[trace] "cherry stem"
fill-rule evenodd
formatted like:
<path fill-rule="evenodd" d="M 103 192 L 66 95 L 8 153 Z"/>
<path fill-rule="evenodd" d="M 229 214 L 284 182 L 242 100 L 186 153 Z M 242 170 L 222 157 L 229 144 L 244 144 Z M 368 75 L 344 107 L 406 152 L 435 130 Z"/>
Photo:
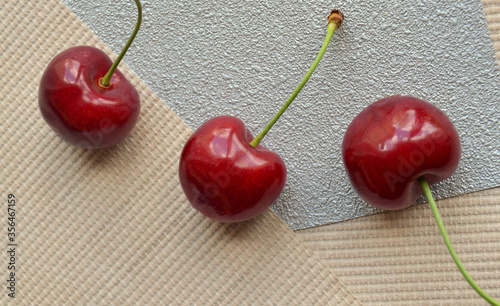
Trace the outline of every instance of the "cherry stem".
<path fill-rule="evenodd" d="M 447 247 L 452 257 L 458 268 L 464 277 L 474 290 L 485 300 L 492 305 L 496 306 L 500 306 L 500 302 L 496 300 L 484 292 L 474 281 L 469 275 L 465 269 L 454 249 L 449 238 L 439 213 L 428 183 L 423 176 L 418 179 L 418 181 L 424 193 L 427 198 L 433 213 L 442 236 Z"/>
<path fill-rule="evenodd" d="M 335 31 L 340 27 L 343 20 L 343 14 L 338 10 L 333 10 L 330 14 L 328 18 L 329 22 L 326 36 L 322 46 L 317 56 L 312 65 L 297 87 L 285 103 L 280 109 L 277 113 L 261 132 L 250 142 L 250 145 L 254 147 L 255 149 L 268 132 L 286 110 L 307 82 L 321 60 L 328 46 Z"/>
<path fill-rule="evenodd" d="M 113 74 L 116 69 L 127 51 L 135 38 L 139 30 L 142 20 L 142 8 L 141 4 L 139 0 L 134 0 L 137 6 L 138 10 L 138 17 L 136 25 L 134 30 L 121 52 L 116 59 L 113 64 L 104 77 L 99 80 L 99 86 L 106 88 L 110 86 L 110 81 Z"/>

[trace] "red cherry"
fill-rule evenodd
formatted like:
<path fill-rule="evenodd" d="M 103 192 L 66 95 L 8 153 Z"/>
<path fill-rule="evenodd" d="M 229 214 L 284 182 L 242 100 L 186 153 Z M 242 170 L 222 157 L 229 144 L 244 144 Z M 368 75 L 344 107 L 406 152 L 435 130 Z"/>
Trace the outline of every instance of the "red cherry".
<path fill-rule="evenodd" d="M 136 123 L 140 110 L 140 102 L 138 93 L 129 81 L 119 71 L 115 71 L 111 79 L 111 85 L 106 88 L 100 85 L 99 81 L 107 72 L 113 63 L 107 55 L 97 48 L 86 46 L 78 46 L 66 50 L 57 55 L 48 65 L 42 77 L 39 89 L 39 106 L 43 117 L 53 130 L 69 143 L 73 145 L 85 148 L 101 148 L 113 145 L 127 136 Z"/>
<path fill-rule="evenodd" d="M 190 203 L 205 216 L 221 222 L 237 222 L 252 218 L 260 214 L 270 206 L 278 197 L 285 186 L 286 176 L 286 167 L 279 155 L 259 145 L 255 148 L 250 145 L 253 137 L 240 119 L 229 116 L 220 116 L 208 120 L 194 132 L 185 145 L 181 155 L 179 171 L 181 185 Z"/>
<path fill-rule="evenodd" d="M 215 220 L 223 222 L 236 222 L 246 220 L 257 216 L 269 207 L 278 197 L 284 188 L 287 172 L 283 160 L 276 154 L 263 147 L 259 143 L 295 98 L 312 74 L 325 52 L 333 34 L 343 21 L 343 14 L 339 11 L 334 9 L 329 16 L 328 31 L 322 47 L 311 67 L 290 97 L 268 124 L 255 139 L 239 118 L 228 116 L 222 116 L 211 119 L 200 126 L 188 140 L 184 147 L 180 158 L 179 171 L 180 183 L 187 198 L 192 205 L 204 215 Z"/>
<path fill-rule="evenodd" d="M 129 81 L 116 69 L 138 32 L 142 19 L 142 8 L 139 0 L 135 0 L 138 10 L 138 19 L 134 31 L 114 63 L 105 53 L 96 48 L 88 46 L 79 46 L 68 49 L 55 56 L 44 71 L 39 88 L 39 107 L 44 119 L 54 131 L 70 144 L 84 148 L 104 148 L 114 145 L 128 135 L 135 125 L 140 112 L 140 102 L 138 93 Z"/>
<path fill-rule="evenodd" d="M 436 107 L 429 103 L 413 97 L 401 96 L 392 96 L 378 101 L 365 108 L 351 123 L 346 132 L 342 146 L 342 153 L 344 164 L 351 182 L 358 194 L 370 204 L 378 208 L 394 210 L 408 207 L 423 193 L 417 179 L 423 176 L 431 184 L 447 178 L 453 174 L 457 167 L 460 157 L 461 149 L 458 134 L 452 123 L 446 115 Z"/>
<path fill-rule="evenodd" d="M 397 95 L 382 99 L 365 108 L 351 123 L 346 132 L 342 146 L 343 161 L 350 181 L 360 196 L 370 204 L 383 209 L 402 209 L 411 205 L 424 192 L 444 241 L 457 267 L 470 285 L 481 297 L 492 305 L 500 306 L 500 302 L 487 294 L 470 276 L 455 252 L 438 211 L 430 189 L 429 184 L 444 180 L 453 174 L 459 163 L 461 148 L 457 131 L 448 117 L 435 106 L 417 98 Z"/>

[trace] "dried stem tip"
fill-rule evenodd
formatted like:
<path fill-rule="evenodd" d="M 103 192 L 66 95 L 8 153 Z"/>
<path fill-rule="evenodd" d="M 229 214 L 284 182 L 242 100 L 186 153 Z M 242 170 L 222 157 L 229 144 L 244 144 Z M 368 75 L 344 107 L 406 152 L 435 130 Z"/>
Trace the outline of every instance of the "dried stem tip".
<path fill-rule="evenodd" d="M 344 17 L 343 13 L 339 10 L 332 10 L 329 16 L 328 17 L 328 23 L 333 22 L 337 24 L 337 28 L 340 27 L 344 19 Z"/>

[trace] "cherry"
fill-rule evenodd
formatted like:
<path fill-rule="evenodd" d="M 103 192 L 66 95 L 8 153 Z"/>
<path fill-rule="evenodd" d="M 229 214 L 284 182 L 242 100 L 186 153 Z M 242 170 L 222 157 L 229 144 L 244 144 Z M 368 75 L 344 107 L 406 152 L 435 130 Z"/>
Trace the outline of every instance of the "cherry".
<path fill-rule="evenodd" d="M 443 112 L 428 102 L 413 97 L 399 96 L 392 96 L 373 103 L 356 116 L 347 129 L 342 146 L 343 161 L 349 177 L 353 186 L 361 197 L 374 206 L 384 209 L 400 209 L 410 206 L 423 193 L 417 181 L 419 177 L 423 176 L 431 183 L 445 179 L 453 174 L 459 163 L 461 149 L 458 134 L 452 123 Z"/>
<path fill-rule="evenodd" d="M 276 200 L 284 187 L 286 179 L 286 167 L 279 155 L 259 145 L 254 148 L 250 144 L 253 137 L 240 119 L 230 116 L 219 116 L 211 119 L 202 124 L 189 139 L 185 145 L 181 155 L 180 176 L 182 186 L 191 204 L 206 216 L 221 222 L 231 222 L 242 221 L 258 215 L 268 208 L 270 204 Z"/>
<path fill-rule="evenodd" d="M 461 148 L 458 133 L 449 118 L 440 109 L 425 101 L 412 97 L 396 95 L 382 99 L 370 105 L 360 112 L 347 128 L 342 145 L 342 155 L 345 168 L 353 187 L 364 200 L 375 207 L 392 210 L 405 208 L 411 205 L 423 192 L 427 198 L 441 234 L 448 249 L 459 270 L 474 290 L 490 304 L 500 306 L 500 302 L 492 298 L 481 289 L 468 274 L 453 248 L 438 211 L 430 190 L 430 184 L 446 179 L 454 173 L 459 163 Z"/>
<path fill-rule="evenodd" d="M 206 216 L 220 222 L 238 222 L 252 218 L 260 214 L 270 206 L 281 193 L 285 185 L 287 171 L 284 162 L 278 154 L 270 151 L 258 144 L 285 111 L 311 76 L 326 50 L 332 36 L 343 20 L 343 14 L 339 11 L 334 9 L 329 16 L 328 28 L 325 40 L 313 64 L 295 90 L 278 112 L 257 137 L 253 137 L 240 119 L 229 116 L 221 116 L 210 119 L 199 127 L 191 136 L 186 143 L 180 156 L 179 171 L 180 183 L 187 198 L 193 207 Z"/>
<path fill-rule="evenodd" d="M 39 88 L 39 107 L 43 117 L 52 129 L 65 140 L 72 145 L 89 149 L 110 147 L 127 136 L 136 124 L 140 111 L 140 99 L 137 91 L 121 72 L 116 69 L 138 32 L 142 19 L 142 8 L 139 0 L 135 0 L 138 8 L 138 20 L 133 33 L 114 63 L 105 53 L 96 48 L 88 46 L 78 46 L 65 50 L 54 57 L 46 68 L 42 76 Z"/>

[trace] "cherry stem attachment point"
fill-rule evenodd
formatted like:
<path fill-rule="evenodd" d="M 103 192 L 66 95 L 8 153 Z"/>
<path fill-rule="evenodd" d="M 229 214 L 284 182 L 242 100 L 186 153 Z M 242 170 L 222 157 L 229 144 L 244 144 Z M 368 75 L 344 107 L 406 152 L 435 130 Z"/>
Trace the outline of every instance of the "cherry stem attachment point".
<path fill-rule="evenodd" d="M 138 18 L 133 32 L 126 44 L 108 71 L 105 76 L 99 79 L 99 85 L 104 88 L 110 87 L 110 81 L 113 74 L 116 69 L 127 51 L 135 38 L 139 30 L 140 26 L 142 22 L 142 8 L 141 4 L 139 0 L 135 0 L 138 10 Z"/>
<path fill-rule="evenodd" d="M 496 300 L 483 291 L 468 274 L 455 251 L 453 247 L 446 231 L 430 189 L 429 184 L 423 176 L 418 179 L 418 181 L 424 193 L 428 200 L 430 206 L 433 213 L 442 236 L 447 247 L 452 257 L 458 268 L 464 277 L 474 290 L 485 300 L 492 305 L 496 306 L 500 306 L 500 302 Z"/>
<path fill-rule="evenodd" d="M 291 95 L 277 113 L 266 126 L 249 144 L 255 148 L 261 141 L 268 132 L 286 110 L 307 82 L 321 60 L 328 46 L 335 31 L 340 27 L 343 20 L 343 14 L 338 10 L 333 10 L 330 14 L 328 18 L 328 27 L 326 36 L 322 46 L 317 56 L 312 65 L 307 72 L 297 87 Z"/>

